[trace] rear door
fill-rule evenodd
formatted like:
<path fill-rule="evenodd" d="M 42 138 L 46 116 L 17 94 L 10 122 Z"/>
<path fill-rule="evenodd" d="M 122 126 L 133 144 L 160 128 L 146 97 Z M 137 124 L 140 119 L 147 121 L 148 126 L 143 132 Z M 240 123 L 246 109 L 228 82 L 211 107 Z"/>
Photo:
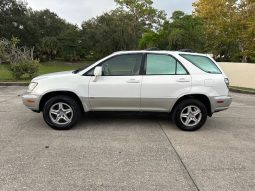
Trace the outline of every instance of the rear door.
<path fill-rule="evenodd" d="M 141 111 L 168 111 L 170 110 L 179 96 L 189 93 L 191 89 L 191 77 L 188 72 L 180 62 L 172 56 L 167 54 L 161 54 L 149 53 L 146 55 L 146 59 L 144 67 L 144 75 L 142 80 L 141 95 Z"/>

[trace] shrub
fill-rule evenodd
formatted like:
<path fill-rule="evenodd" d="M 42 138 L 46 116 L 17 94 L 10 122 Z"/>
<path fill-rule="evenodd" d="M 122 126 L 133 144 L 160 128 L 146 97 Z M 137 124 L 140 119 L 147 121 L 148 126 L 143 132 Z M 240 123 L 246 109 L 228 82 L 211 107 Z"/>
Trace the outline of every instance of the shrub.
<path fill-rule="evenodd" d="M 19 39 L 15 37 L 13 37 L 10 41 L 6 39 L 0 39 L 0 63 L 18 63 L 25 59 L 30 60 L 34 59 L 33 58 L 34 47 L 30 49 L 26 47 L 18 47 Z"/>
<path fill-rule="evenodd" d="M 23 60 L 22 60 L 18 63 L 14 63 L 10 64 L 10 72 L 11 70 L 12 75 L 16 80 L 21 79 L 22 76 L 26 76 L 31 79 L 32 78 L 38 73 L 39 69 L 39 61 L 37 60 L 29 60 L 25 59 Z"/>

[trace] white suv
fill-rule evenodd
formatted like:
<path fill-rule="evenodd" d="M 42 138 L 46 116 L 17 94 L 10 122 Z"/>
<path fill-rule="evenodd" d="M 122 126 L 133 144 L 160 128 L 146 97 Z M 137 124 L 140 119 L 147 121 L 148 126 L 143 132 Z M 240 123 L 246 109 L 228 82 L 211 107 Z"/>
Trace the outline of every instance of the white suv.
<path fill-rule="evenodd" d="M 228 94 L 228 79 L 224 73 L 213 59 L 206 55 L 194 53 L 165 51 L 123 51 L 114 53 L 86 68 L 81 70 L 62 72 L 44 75 L 34 78 L 30 84 L 26 93 L 22 95 L 23 103 L 30 109 L 37 112 L 43 112 L 44 119 L 48 125 L 57 130 L 67 130 L 74 126 L 78 121 L 83 112 L 96 111 L 128 111 L 151 112 L 165 112 L 169 114 L 180 129 L 190 131 L 199 129 L 206 122 L 207 116 L 211 116 L 215 112 L 221 111 L 226 109 L 230 106 L 232 99 Z"/>

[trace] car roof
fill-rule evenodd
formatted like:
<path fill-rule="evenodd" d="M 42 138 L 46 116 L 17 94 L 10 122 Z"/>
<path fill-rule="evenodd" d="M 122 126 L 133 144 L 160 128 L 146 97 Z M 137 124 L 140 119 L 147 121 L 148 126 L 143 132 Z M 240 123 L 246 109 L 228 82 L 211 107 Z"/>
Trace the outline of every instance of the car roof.
<path fill-rule="evenodd" d="M 195 55 L 208 56 L 208 54 L 199 53 L 189 52 L 176 51 L 162 50 L 133 50 L 129 51 L 119 51 L 112 53 L 116 55 L 124 54 L 128 54 L 143 53 L 147 53 L 162 54 L 168 54 L 177 55 L 182 54 Z"/>

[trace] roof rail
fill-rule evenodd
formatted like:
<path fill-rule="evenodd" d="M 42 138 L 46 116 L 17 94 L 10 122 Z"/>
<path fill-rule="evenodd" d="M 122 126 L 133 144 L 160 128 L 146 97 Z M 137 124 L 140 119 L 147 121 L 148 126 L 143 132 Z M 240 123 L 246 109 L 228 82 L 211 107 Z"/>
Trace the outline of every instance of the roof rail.
<path fill-rule="evenodd" d="M 190 53 L 194 52 L 192 49 L 182 49 L 178 51 L 183 52 L 192 52 Z"/>
<path fill-rule="evenodd" d="M 160 49 L 156 47 L 152 47 L 145 50 L 149 51 L 153 51 L 160 50 Z"/>

